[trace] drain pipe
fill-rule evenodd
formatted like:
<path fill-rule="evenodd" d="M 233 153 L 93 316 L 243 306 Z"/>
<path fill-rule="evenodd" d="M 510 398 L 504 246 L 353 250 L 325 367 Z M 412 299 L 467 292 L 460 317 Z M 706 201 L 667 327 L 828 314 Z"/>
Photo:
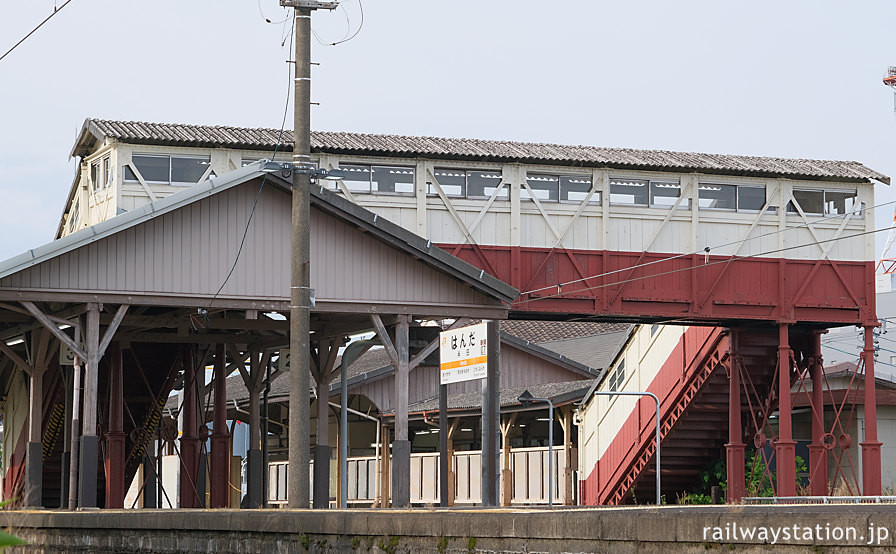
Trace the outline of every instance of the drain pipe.
<path fill-rule="evenodd" d="M 661 431 L 660 423 L 661 419 L 660 414 L 660 402 L 658 398 L 655 394 L 648 392 L 622 391 L 596 391 L 592 394 L 596 396 L 650 396 L 656 402 L 656 431 L 655 435 L 656 447 L 656 505 L 661 506 L 661 460 L 660 453 Z"/>
<path fill-rule="evenodd" d="M 263 429 L 262 458 L 264 471 L 262 477 L 262 490 L 263 494 L 262 503 L 262 507 L 268 507 L 269 491 L 269 455 L 268 436 L 269 430 L 268 426 L 269 420 L 269 395 L 271 388 L 271 358 L 268 357 L 266 372 L 265 387 L 263 393 L 264 422 Z"/>
<path fill-rule="evenodd" d="M 341 403 L 339 446 L 340 490 L 339 507 L 344 510 L 347 506 L 347 439 L 348 387 L 347 368 L 360 356 L 374 345 L 379 345 L 381 341 L 373 339 L 366 339 L 353 342 L 345 348 L 340 365 L 340 405 Z"/>
<path fill-rule="evenodd" d="M 70 456 L 68 506 L 69 510 L 76 510 L 78 501 L 77 495 L 78 488 L 80 420 L 81 402 L 81 376 L 82 372 L 81 361 L 76 355 L 73 365 L 73 394 Z M 74 327 L 74 341 L 80 345 L 80 325 L 76 324 Z"/>

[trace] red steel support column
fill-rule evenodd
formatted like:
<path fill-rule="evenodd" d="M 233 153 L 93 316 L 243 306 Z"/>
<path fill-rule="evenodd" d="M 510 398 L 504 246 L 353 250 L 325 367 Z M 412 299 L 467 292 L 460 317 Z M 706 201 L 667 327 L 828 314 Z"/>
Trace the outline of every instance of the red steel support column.
<path fill-rule="evenodd" d="M 110 373 L 108 423 L 109 429 L 106 439 L 106 491 L 105 508 L 123 508 L 125 492 L 125 439 L 123 415 L 123 371 L 122 352 L 120 346 L 117 342 L 112 342 L 109 349 Z"/>
<path fill-rule="evenodd" d="M 813 334 L 813 350 L 810 361 L 812 388 L 812 442 L 809 447 L 810 491 L 813 496 L 826 496 L 828 492 L 828 453 L 824 446 L 825 426 L 824 428 L 823 369 L 823 360 L 821 352 L 821 331 Z"/>
<path fill-rule="evenodd" d="M 188 347 L 183 353 L 184 383 L 184 395 L 182 411 L 182 425 L 180 461 L 180 508 L 193 508 L 200 507 L 197 490 L 198 468 L 198 454 L 199 440 L 198 435 L 197 408 L 198 398 L 195 366 L 192 349 Z"/>
<path fill-rule="evenodd" d="M 220 343 L 216 347 L 214 371 L 214 426 L 211 438 L 211 473 L 210 508 L 227 508 L 229 496 L 230 445 L 229 436 L 226 423 L 227 410 L 226 399 L 226 381 L 225 345 Z"/>
<path fill-rule="evenodd" d="M 726 445 L 727 499 L 729 503 L 739 502 L 745 496 L 745 445 L 743 441 L 743 432 L 741 420 L 740 369 L 738 349 L 737 332 L 732 330 L 731 337 L 729 380 L 729 441 Z"/>
<path fill-rule="evenodd" d="M 874 327 L 867 324 L 864 328 L 865 336 L 865 342 L 863 354 L 863 359 L 865 375 L 864 382 L 865 389 L 864 400 L 865 429 L 864 440 L 861 444 L 862 452 L 862 478 L 863 482 L 862 491 L 864 496 L 873 496 L 880 495 L 882 489 L 881 466 L 881 444 L 878 440 L 877 433 L 876 390 L 874 372 Z"/>
<path fill-rule="evenodd" d="M 789 339 L 789 324 L 783 323 L 779 325 L 778 374 L 779 384 L 779 428 L 776 446 L 777 485 L 776 490 L 777 496 L 796 496 L 795 456 L 795 443 L 792 436 L 791 403 L 791 367 Z"/>

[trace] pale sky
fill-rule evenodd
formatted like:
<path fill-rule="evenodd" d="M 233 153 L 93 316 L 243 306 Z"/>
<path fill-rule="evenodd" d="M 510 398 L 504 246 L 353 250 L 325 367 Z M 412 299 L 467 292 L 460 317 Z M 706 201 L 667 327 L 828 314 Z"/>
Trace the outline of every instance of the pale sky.
<path fill-rule="evenodd" d="M 312 127 L 319 130 L 482 138 L 751 155 L 857 160 L 887 175 L 896 176 L 896 121 L 893 92 L 880 82 L 889 65 L 896 65 L 892 25 L 896 18 L 896 1 L 725 1 L 533 2 L 526 0 L 363 0 L 364 24 L 356 38 L 335 47 L 314 43 L 313 98 Z M 141 4 L 119 0 L 74 0 L 0 63 L 0 261 L 52 240 L 77 165 L 68 156 L 85 118 L 279 128 L 291 87 L 286 60 L 290 59 L 288 14 L 276 0 L 162 0 Z M 0 5 L 0 56 L 65 0 L 1 0 Z M 348 0 L 335 12 L 316 12 L 312 25 L 323 43 L 335 42 L 356 31 L 361 20 L 358 0 Z M 889 226 L 893 216 L 892 204 L 877 212 L 878 227 Z M 877 204 L 896 199 L 891 187 L 877 186 Z"/>

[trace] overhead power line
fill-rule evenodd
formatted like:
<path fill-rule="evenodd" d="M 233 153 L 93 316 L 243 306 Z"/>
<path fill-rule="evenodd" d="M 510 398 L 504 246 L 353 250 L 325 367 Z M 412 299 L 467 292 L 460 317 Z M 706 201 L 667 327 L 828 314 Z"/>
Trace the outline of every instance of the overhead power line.
<path fill-rule="evenodd" d="M 261 195 L 264 189 L 268 173 L 265 173 L 262 178 L 244 229 L 241 240 L 232 265 L 222 283 L 209 303 L 203 315 L 202 321 L 208 324 L 208 311 L 212 308 L 213 304 L 228 282 L 234 271 L 239 260 Z M 293 81 L 292 76 L 292 64 L 289 64 L 288 75 L 289 85 L 287 89 L 287 96 L 285 101 L 282 120 L 277 141 L 271 156 L 274 160 L 281 146 L 288 112 L 290 94 Z M 292 48 L 292 42 L 294 38 L 293 32 L 290 32 L 290 51 Z M 295 11 L 291 18 L 295 19 Z"/>
<path fill-rule="evenodd" d="M 72 0 L 66 0 L 62 5 L 57 8 L 45 19 L 14 45 L 0 57 L 0 62 L 21 44 L 39 29 L 46 23 L 54 16 L 62 10 L 65 6 L 69 4 Z"/>

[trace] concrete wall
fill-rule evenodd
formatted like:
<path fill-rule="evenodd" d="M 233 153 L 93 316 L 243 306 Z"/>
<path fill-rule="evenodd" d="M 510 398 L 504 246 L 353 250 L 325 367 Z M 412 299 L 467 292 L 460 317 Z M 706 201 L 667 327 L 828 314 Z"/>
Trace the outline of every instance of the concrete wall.
<path fill-rule="evenodd" d="M 503 552 L 696 552 L 810 552 L 824 546 L 824 552 L 841 551 L 842 546 L 865 549 L 869 532 L 888 536 L 871 542 L 888 548 L 896 544 L 891 531 L 896 517 L 895 505 L 740 506 L 649 508 L 506 511 L 491 510 L 411 511 L 330 511 L 220 510 L 61 512 L 0 512 L 0 524 L 32 544 L 6 552 L 190 553 L 195 552 L 418 552 L 422 553 Z M 730 532 L 753 528 L 779 531 L 778 540 L 731 539 Z M 821 540 L 785 540 L 781 532 L 786 527 L 791 533 L 795 525 L 801 535 L 809 528 L 822 535 Z M 825 530 L 855 528 L 854 540 L 825 537 Z"/>

